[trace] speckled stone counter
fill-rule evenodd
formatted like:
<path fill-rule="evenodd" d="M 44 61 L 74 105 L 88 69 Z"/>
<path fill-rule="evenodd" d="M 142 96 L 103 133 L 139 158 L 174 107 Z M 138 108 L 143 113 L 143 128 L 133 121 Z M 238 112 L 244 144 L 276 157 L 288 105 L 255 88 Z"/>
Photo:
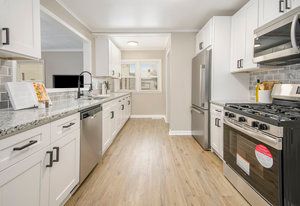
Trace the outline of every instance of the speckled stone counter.
<path fill-rule="evenodd" d="M 102 104 L 129 94 L 131 93 L 112 93 L 109 97 L 102 99 L 98 99 L 90 100 L 86 99 L 72 100 L 56 102 L 50 107 L 45 109 L 41 109 L 35 108 L 15 111 L 11 109 L 6 109 L 0 110 L 0 139 L 2 139 L 10 136 L 33 128 L 62 118 L 76 113 L 80 111 L 88 108 L 94 106 Z"/>
<path fill-rule="evenodd" d="M 211 100 L 210 103 L 224 107 L 226 105 L 224 104 L 231 103 L 253 103 L 251 104 L 255 103 L 255 100 Z"/>

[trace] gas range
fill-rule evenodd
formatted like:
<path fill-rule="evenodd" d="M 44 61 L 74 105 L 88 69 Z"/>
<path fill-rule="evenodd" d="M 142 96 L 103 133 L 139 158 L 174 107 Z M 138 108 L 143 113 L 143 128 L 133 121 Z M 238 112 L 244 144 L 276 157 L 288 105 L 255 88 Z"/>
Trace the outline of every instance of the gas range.
<path fill-rule="evenodd" d="M 300 198 L 299 194 L 300 186 L 300 179 L 298 178 L 300 171 L 300 154 L 299 150 L 300 146 L 300 128 L 300 84 L 276 84 L 273 89 L 272 94 L 273 102 L 270 104 L 245 104 L 231 103 L 225 105 L 224 130 L 224 174 L 227 178 L 242 194 L 252 205 L 300 205 Z M 245 182 L 242 184 L 236 184 L 236 182 Z"/>

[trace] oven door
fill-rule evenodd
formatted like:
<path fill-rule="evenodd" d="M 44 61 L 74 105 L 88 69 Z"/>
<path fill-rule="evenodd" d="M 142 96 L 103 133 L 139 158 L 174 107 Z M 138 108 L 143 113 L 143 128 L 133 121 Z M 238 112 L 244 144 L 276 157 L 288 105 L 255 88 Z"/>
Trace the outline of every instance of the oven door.
<path fill-rule="evenodd" d="M 249 134 L 254 131 L 247 132 L 246 129 L 238 126 L 226 120 L 224 122 L 224 159 L 227 165 L 228 165 L 245 180 L 249 183 L 251 187 L 272 205 L 281 205 L 282 190 L 281 175 L 282 153 L 280 149 L 276 149 L 268 144 L 268 141 L 259 141 L 257 137 L 253 138 Z"/>

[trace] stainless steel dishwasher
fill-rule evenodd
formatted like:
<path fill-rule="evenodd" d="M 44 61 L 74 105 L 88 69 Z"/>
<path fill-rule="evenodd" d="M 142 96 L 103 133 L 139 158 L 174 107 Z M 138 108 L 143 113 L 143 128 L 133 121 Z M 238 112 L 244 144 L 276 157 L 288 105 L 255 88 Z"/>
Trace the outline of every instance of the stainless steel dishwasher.
<path fill-rule="evenodd" d="M 102 159 L 102 109 L 101 105 L 97 105 L 99 106 L 92 107 L 82 111 L 80 116 L 81 122 L 80 150 L 80 178 L 79 183 L 81 184 L 90 173 L 93 169 Z"/>

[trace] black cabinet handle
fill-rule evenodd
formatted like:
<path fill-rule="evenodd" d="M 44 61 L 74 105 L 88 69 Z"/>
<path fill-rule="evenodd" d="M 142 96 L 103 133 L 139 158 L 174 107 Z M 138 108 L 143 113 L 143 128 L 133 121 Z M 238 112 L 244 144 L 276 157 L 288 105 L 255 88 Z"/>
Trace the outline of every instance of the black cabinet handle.
<path fill-rule="evenodd" d="M 217 118 L 215 118 L 215 126 L 217 126 Z"/>
<path fill-rule="evenodd" d="M 240 68 L 240 60 L 237 60 L 237 68 Z"/>
<path fill-rule="evenodd" d="M 112 74 L 113 75 L 115 75 L 115 71 L 113 69 Z"/>
<path fill-rule="evenodd" d="M 17 147 L 13 148 L 13 151 L 19 151 L 24 149 L 32 145 L 37 143 L 39 141 L 35 140 L 30 140 L 32 141 L 28 141 L 30 142 L 20 147 Z"/>
<path fill-rule="evenodd" d="M 73 123 L 67 124 L 69 125 L 64 125 L 63 128 L 68 128 L 76 124 L 72 122 Z"/>
<path fill-rule="evenodd" d="M 287 0 L 285 1 L 286 5 L 286 9 L 291 9 L 291 2 L 290 1 L 292 0 Z"/>
<path fill-rule="evenodd" d="M 1 43 L 4 45 L 9 45 L 10 43 L 10 39 L 9 28 L 2 28 L 2 30 L 6 32 L 5 38 L 6 36 L 6 42 Z"/>
<path fill-rule="evenodd" d="M 130 105 L 130 101 L 128 99 L 128 105 Z"/>
<path fill-rule="evenodd" d="M 243 68 L 243 59 L 240 59 L 240 68 Z"/>
<path fill-rule="evenodd" d="M 284 7 L 283 9 L 284 5 L 284 0 L 279 0 L 279 11 L 280 13 L 284 13 Z"/>
<path fill-rule="evenodd" d="M 203 48 L 203 42 L 199 43 L 199 50 L 202 50 Z"/>
<path fill-rule="evenodd" d="M 122 105 L 122 109 L 123 111 L 125 107 L 123 106 L 125 105 Z"/>
<path fill-rule="evenodd" d="M 50 155 L 49 164 L 45 166 L 48 167 L 52 167 L 53 165 L 53 151 L 47 151 L 46 153 Z"/>
<path fill-rule="evenodd" d="M 111 119 L 115 118 L 114 117 L 114 111 L 111 111 Z"/>
<path fill-rule="evenodd" d="M 53 150 L 56 150 L 56 159 L 53 159 L 53 162 L 59 162 L 59 147 L 53 147 Z"/>
<path fill-rule="evenodd" d="M 220 124 L 220 119 L 217 119 L 217 126 L 220 127 L 221 127 Z"/>

